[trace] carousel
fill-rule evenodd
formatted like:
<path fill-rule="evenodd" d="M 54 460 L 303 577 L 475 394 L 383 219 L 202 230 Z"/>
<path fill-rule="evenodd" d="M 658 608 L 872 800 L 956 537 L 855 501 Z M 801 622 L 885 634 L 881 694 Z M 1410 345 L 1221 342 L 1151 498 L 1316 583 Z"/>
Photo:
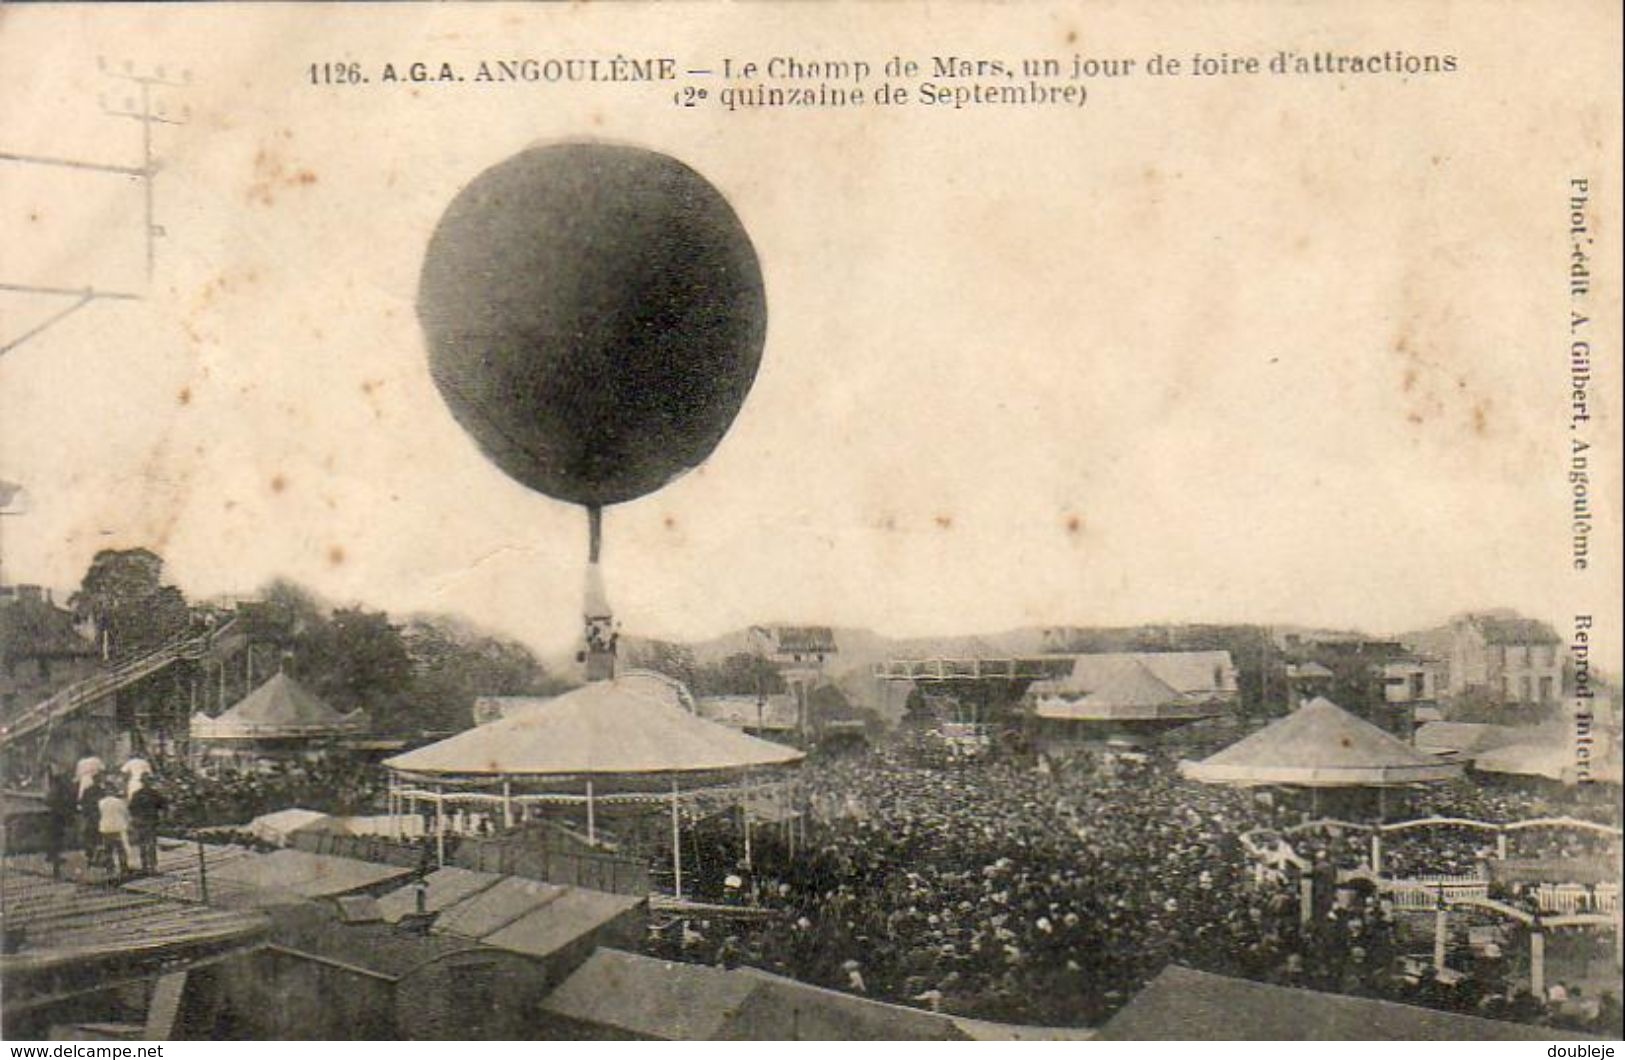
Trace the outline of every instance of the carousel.
<path fill-rule="evenodd" d="M 1354 716 L 1326 698 L 1319 698 L 1202 761 L 1180 763 L 1183 775 L 1204 783 L 1245 787 L 1270 787 L 1309 792 L 1310 812 L 1318 816 L 1323 810 L 1387 819 L 1391 795 L 1418 786 L 1444 782 L 1464 775 L 1464 763 L 1419 751 L 1373 724 Z"/>
<path fill-rule="evenodd" d="M 1176 690 L 1137 658 L 1125 657 L 1102 660 L 1099 682 L 1091 681 L 1085 687 L 1073 677 L 1036 682 L 1030 691 L 1035 735 L 1041 746 L 1058 749 L 1082 743 L 1100 743 L 1133 749 L 1153 740 L 1157 736 L 1194 722 L 1222 716 L 1225 712 L 1221 702 L 1208 696 L 1191 696 Z"/>
<path fill-rule="evenodd" d="M 683 895 L 683 825 L 722 814 L 737 813 L 748 859 L 752 827 L 767 821 L 793 829 L 800 817 L 794 767 L 805 757 L 801 751 L 745 734 L 692 713 L 659 677 L 633 672 L 620 677 L 595 682 L 557 697 L 517 703 L 504 718 L 388 760 L 390 819 L 402 823 L 427 810 L 440 864 L 444 864 L 446 834 L 466 829 L 471 819 L 508 832 L 540 819 L 580 828 L 588 846 L 607 848 L 646 845 L 654 816 L 669 816 L 673 894 Z"/>

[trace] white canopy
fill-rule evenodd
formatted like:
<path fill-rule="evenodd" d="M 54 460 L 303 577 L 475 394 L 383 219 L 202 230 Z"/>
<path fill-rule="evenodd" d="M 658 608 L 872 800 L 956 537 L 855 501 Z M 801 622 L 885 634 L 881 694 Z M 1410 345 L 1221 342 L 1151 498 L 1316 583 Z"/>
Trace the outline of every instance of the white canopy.
<path fill-rule="evenodd" d="M 1216 715 L 1222 712 L 1210 702 L 1193 702 L 1160 678 L 1138 659 L 1130 659 L 1106 673 L 1098 686 L 1082 696 L 1060 693 L 1038 696 L 1035 705 L 1036 716 L 1048 719 L 1078 721 L 1187 721 Z"/>
<path fill-rule="evenodd" d="M 366 712 L 359 710 L 343 715 L 284 673 L 279 672 L 227 711 L 212 719 L 200 713 L 191 719 L 191 736 L 199 740 L 229 740 L 291 738 L 338 735 L 365 732 L 369 727 Z"/>
<path fill-rule="evenodd" d="M 1244 785 L 1284 785 L 1314 787 L 1389 786 L 1446 780 L 1462 773 L 1463 765 L 1417 751 L 1394 736 L 1321 697 L 1202 761 L 1182 764 L 1185 775 L 1202 782 Z"/>
<path fill-rule="evenodd" d="M 632 774 L 648 775 L 723 771 L 794 763 L 805 756 L 799 750 L 749 736 L 699 717 L 654 694 L 646 681 L 610 680 L 590 684 L 428 746 L 386 760 L 384 765 L 400 773 L 444 777 L 551 777 Z"/>

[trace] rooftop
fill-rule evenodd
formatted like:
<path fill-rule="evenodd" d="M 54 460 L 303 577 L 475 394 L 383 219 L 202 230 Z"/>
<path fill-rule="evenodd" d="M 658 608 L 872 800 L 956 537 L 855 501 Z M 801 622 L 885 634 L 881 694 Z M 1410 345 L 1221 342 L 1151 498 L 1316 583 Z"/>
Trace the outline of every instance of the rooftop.
<path fill-rule="evenodd" d="M 1104 1026 L 1099 1037 L 1106 1040 L 1422 1040 L 1458 1041 L 1571 1039 L 1575 1037 L 1547 1028 L 1487 1019 L 1397 1003 L 1271 985 L 1169 965 Z"/>
<path fill-rule="evenodd" d="M 215 909 L 124 889 L 53 880 L 26 870 L 20 859 L 6 858 L 4 886 L 0 891 L 0 917 L 5 925 L 9 950 L 0 964 L 3 968 L 9 1005 L 17 980 L 59 968 L 108 963 L 154 969 L 258 943 L 268 931 L 269 921 L 257 912 Z"/>
<path fill-rule="evenodd" d="M 1478 630 L 1487 644 L 1504 646 L 1560 644 L 1561 640 L 1550 626 L 1537 620 L 1520 617 L 1496 614 L 1478 614 L 1468 616 L 1466 621 Z"/>

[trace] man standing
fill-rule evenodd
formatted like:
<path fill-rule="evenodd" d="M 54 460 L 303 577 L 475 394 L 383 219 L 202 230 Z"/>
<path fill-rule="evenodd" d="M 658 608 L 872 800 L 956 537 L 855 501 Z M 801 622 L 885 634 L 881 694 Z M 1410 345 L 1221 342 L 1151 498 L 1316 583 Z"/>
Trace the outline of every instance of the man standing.
<path fill-rule="evenodd" d="M 134 842 L 138 850 L 141 875 L 154 875 L 157 870 L 157 849 L 159 828 L 166 802 L 153 779 L 149 775 L 129 798 L 129 813 Z"/>
<path fill-rule="evenodd" d="M 53 765 L 47 771 L 46 789 L 48 857 L 54 879 L 61 879 L 63 854 L 68 845 L 68 836 L 76 814 L 75 786 L 71 777 Z"/>
<path fill-rule="evenodd" d="M 101 791 L 93 779 L 87 786 L 81 785 L 78 789 L 77 807 L 79 816 L 80 838 L 86 857 L 86 872 L 101 864 L 104 852 L 100 826 L 100 814 L 99 805 Z"/>

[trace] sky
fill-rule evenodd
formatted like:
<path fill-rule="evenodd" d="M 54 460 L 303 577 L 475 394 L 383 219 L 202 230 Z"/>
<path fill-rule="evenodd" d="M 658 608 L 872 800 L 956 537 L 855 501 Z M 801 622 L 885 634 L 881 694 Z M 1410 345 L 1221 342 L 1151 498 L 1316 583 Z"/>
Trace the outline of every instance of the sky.
<path fill-rule="evenodd" d="M 142 291 L 142 301 L 97 301 L 0 356 L 0 477 L 27 487 L 28 513 L 3 520 L 5 578 L 71 589 L 99 548 L 152 547 L 189 596 L 249 593 L 275 576 L 396 613 L 450 611 L 553 652 L 577 635 L 586 553 L 585 515 L 509 481 L 463 436 L 432 387 L 413 301 L 427 237 L 445 204 L 480 171 L 535 143 L 583 137 L 638 144 L 678 156 L 726 194 L 757 247 L 768 289 L 768 336 L 756 385 L 728 436 L 700 470 L 606 515 L 605 580 L 626 630 L 689 639 L 770 621 L 860 625 L 899 635 L 989 632 L 1021 625 L 1241 621 L 1401 632 L 1474 608 L 1513 607 L 1569 633 L 1576 612 L 1599 614 L 1601 661 L 1619 669 L 1619 378 L 1602 370 L 1593 398 L 1594 567 L 1580 575 L 1568 563 L 1567 179 L 1588 174 L 1607 222 L 1595 260 L 1617 263 L 1618 111 L 1607 41 L 1534 4 L 1522 32 L 1441 20 L 1439 5 L 1362 7 L 1333 20 L 1288 5 L 1270 19 L 1036 4 L 1010 9 L 856 6 L 841 18 L 796 6 L 691 5 L 668 10 L 545 8 L 11 10 L 0 33 L 0 151 L 135 163 L 141 127 L 114 115 L 132 90 L 96 60 L 188 84 L 157 91 L 178 124 L 156 129 L 156 269 L 146 279 L 139 180 L 0 164 L 0 281 Z M 1463 73 L 1445 79 L 1141 79 L 1093 82 L 1086 107 L 1046 111 L 905 107 L 817 113 L 675 108 L 665 85 L 310 85 L 310 62 L 454 61 L 513 56 L 673 54 L 689 66 L 727 56 L 1125 55 L 1395 47 L 1459 55 Z M 0 293 L 0 335 L 15 339 L 63 303 Z M 1616 271 L 1590 304 L 1599 350 L 1618 350 Z M 1536 45 L 1567 50 L 1555 69 Z"/>

